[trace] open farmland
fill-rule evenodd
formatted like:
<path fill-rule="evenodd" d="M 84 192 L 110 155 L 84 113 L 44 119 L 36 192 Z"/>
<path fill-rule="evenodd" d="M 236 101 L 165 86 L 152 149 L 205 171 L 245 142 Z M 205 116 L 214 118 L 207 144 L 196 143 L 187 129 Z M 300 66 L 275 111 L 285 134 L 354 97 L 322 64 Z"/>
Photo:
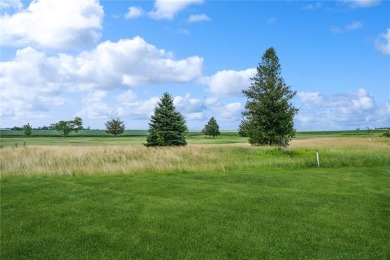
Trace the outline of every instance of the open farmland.
<path fill-rule="evenodd" d="M 349 259 L 386 259 L 390 254 L 388 242 L 390 238 L 390 140 L 373 135 L 371 142 L 367 136 L 335 137 L 317 134 L 315 138 L 302 136 L 293 142 L 286 152 L 273 147 L 253 147 L 245 143 L 245 138 L 227 135 L 215 139 L 198 136 L 189 137 L 189 146 L 176 148 L 147 148 L 142 145 L 145 137 L 68 137 L 29 138 L 26 148 L 21 144 L 22 138 L 2 138 L 1 161 L 1 259 L 73 259 L 77 258 L 110 259 L 138 258 L 143 259 L 259 259 L 264 258 L 295 259 L 299 258 L 322 259 L 344 258 Z M 317 168 L 315 153 L 318 148 L 320 154 L 321 168 Z"/>

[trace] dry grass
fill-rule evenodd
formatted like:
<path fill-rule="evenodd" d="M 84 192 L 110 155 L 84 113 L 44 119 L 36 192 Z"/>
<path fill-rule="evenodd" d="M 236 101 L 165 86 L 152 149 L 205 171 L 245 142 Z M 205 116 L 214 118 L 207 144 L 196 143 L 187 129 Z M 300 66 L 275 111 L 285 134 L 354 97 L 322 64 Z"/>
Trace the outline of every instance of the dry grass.
<path fill-rule="evenodd" d="M 121 146 L 101 147 L 97 147 L 85 146 L 81 147 L 69 146 L 41 146 L 13 149 L 5 149 L 1 150 L 1 162 L 0 167 L 2 176 L 19 175 L 86 175 L 103 173 L 107 174 L 114 173 L 116 174 L 144 172 L 162 172 L 182 170 L 190 171 L 195 170 L 218 169 L 217 160 L 217 154 L 209 153 L 202 146 L 191 146 L 176 148 L 147 148 L 139 145 L 125 147 Z"/>
<path fill-rule="evenodd" d="M 378 138 L 373 138 L 371 141 L 367 138 L 314 138 L 310 139 L 298 140 L 293 140 L 291 143 L 290 148 L 311 148 L 320 149 L 341 150 L 350 149 L 354 150 L 367 151 L 373 151 L 390 149 L 390 139 Z"/>
<path fill-rule="evenodd" d="M 380 138 L 374 140 L 350 138 L 320 138 L 318 139 L 296 140 L 292 142 L 289 151 L 293 152 L 286 155 L 275 153 L 275 148 L 267 147 L 252 147 L 246 144 L 212 145 L 190 145 L 183 147 L 149 148 L 140 145 L 126 146 L 35 146 L 12 148 L 4 148 L 0 150 L 0 165 L 1 177 L 16 176 L 55 175 L 84 175 L 107 174 L 129 174 L 147 172 L 157 173 L 162 172 L 216 172 L 224 172 L 228 170 L 240 170 L 276 167 L 312 167 L 316 164 L 312 158 L 313 150 L 318 149 L 327 156 L 330 167 L 343 166 L 360 166 L 385 165 L 390 164 L 390 145 L 388 141 Z"/>

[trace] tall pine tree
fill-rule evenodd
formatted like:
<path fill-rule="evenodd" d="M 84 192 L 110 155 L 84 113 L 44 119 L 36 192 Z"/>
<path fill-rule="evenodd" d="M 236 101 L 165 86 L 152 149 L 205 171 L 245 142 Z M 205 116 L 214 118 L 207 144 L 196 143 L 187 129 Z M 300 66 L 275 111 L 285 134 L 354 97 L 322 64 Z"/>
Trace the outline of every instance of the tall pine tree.
<path fill-rule="evenodd" d="M 252 82 L 248 90 L 241 91 L 248 99 L 243 113 L 243 118 L 239 131 L 249 137 L 249 142 L 253 145 L 271 145 L 276 144 L 285 146 L 295 135 L 295 131 L 293 121 L 294 115 L 299 111 L 290 102 L 292 98 L 296 95 L 296 91 L 292 91 L 289 86 L 285 84 L 284 80 L 281 76 L 281 67 L 274 48 L 269 48 L 264 54 L 261 62 L 257 68 L 257 74 L 252 78 Z"/>
<path fill-rule="evenodd" d="M 188 130 L 184 117 L 178 112 L 176 110 L 173 104 L 173 99 L 169 93 L 164 93 L 156 107 L 152 116 L 150 120 L 147 141 L 146 146 L 183 146 L 187 144 L 185 137 Z"/>

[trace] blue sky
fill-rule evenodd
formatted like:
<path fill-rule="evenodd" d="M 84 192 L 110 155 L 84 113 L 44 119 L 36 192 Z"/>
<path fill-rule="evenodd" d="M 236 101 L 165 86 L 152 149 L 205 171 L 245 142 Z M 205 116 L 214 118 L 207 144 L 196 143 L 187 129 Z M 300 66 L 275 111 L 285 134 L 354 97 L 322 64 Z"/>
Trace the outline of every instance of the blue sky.
<path fill-rule="evenodd" d="M 0 75 L 1 85 L 0 128 L 19 126 L 29 123 L 34 127 L 49 125 L 60 120 L 70 120 L 77 116 L 83 117 L 85 127 L 103 129 L 107 120 L 118 117 L 124 121 L 127 129 L 147 129 L 151 114 L 162 93 L 169 92 L 173 97 L 177 110 L 183 114 L 190 129 L 201 129 L 213 115 L 222 129 L 237 129 L 246 100 L 240 92 L 248 87 L 265 50 L 274 46 L 280 61 L 284 80 L 297 94 L 292 103 L 301 110 L 295 118 L 296 130 L 335 130 L 390 126 L 390 1 L 369 0 L 309 1 L 260 1 L 166 0 L 144 1 L 52 0 L 19 1 L 15 0 L 0 0 L 1 52 Z"/>

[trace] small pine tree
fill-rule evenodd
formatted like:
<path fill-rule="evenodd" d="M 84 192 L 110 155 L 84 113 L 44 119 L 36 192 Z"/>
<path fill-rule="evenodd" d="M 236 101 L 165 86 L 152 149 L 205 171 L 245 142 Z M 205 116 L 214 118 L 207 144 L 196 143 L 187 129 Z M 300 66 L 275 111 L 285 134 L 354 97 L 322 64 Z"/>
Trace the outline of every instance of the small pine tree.
<path fill-rule="evenodd" d="M 150 120 L 149 127 L 146 146 L 148 147 L 152 146 L 183 146 L 187 144 L 185 137 L 188 130 L 184 117 L 178 112 L 176 110 L 173 103 L 173 99 L 169 93 L 164 93 L 156 107 L 152 116 Z"/>
<path fill-rule="evenodd" d="M 217 122 L 214 117 L 211 117 L 211 118 L 206 125 L 205 125 L 203 130 L 202 131 L 203 134 L 207 136 L 212 136 L 214 138 L 220 135 L 219 126 L 217 123 Z"/>
<path fill-rule="evenodd" d="M 251 86 L 246 90 L 242 91 L 244 95 L 248 98 L 243 115 L 243 120 L 240 126 L 239 132 L 249 137 L 249 142 L 253 145 L 271 145 L 276 144 L 284 146 L 295 136 L 295 131 L 293 121 L 294 115 L 299 111 L 290 102 L 292 98 L 296 95 L 296 91 L 292 91 L 289 86 L 285 84 L 284 80 L 281 76 L 281 67 L 274 48 L 269 48 L 264 54 L 261 62 L 257 68 L 257 74 L 252 80 Z"/>
<path fill-rule="evenodd" d="M 106 122 L 105 124 L 107 129 L 106 132 L 112 134 L 116 137 L 118 134 L 122 134 L 124 132 L 125 126 L 124 122 L 118 118 L 116 119 L 111 119 L 111 120 Z"/>
<path fill-rule="evenodd" d="M 28 124 L 23 126 L 25 136 L 30 137 L 32 134 L 32 128 L 30 124 L 28 122 Z"/>

